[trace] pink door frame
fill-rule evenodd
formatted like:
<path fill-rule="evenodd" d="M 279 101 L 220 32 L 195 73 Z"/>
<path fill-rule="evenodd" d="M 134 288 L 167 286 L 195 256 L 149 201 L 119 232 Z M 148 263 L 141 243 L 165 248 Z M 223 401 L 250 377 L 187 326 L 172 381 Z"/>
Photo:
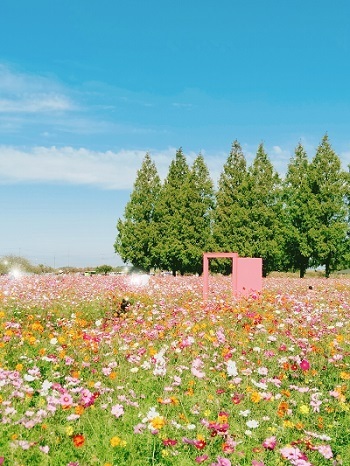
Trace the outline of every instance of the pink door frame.
<path fill-rule="evenodd" d="M 210 252 L 206 253 L 203 253 L 203 300 L 207 300 L 208 296 L 209 282 L 209 259 L 216 258 L 232 258 L 232 272 L 231 276 L 232 286 L 232 291 L 235 295 L 237 288 L 237 269 L 238 253 Z"/>
<path fill-rule="evenodd" d="M 244 258 L 238 257 L 238 253 L 209 252 L 207 253 L 203 253 L 203 299 L 205 302 L 208 298 L 209 278 L 209 259 L 216 258 L 230 258 L 232 262 L 231 285 L 233 296 L 247 296 L 252 292 L 260 292 L 262 289 L 262 258 Z"/>

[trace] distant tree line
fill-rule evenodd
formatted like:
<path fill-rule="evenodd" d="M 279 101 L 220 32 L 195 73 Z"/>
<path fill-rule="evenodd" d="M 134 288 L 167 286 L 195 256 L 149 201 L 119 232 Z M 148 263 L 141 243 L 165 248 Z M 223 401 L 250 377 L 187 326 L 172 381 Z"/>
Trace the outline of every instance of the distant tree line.
<path fill-rule="evenodd" d="M 239 141 L 234 141 L 215 190 L 203 157 L 200 153 L 190 167 L 181 148 L 177 151 L 163 184 L 160 179 L 155 164 L 147 153 L 137 174 L 132 193 L 124 211 L 124 219 L 118 219 L 115 250 L 124 261 L 146 271 L 153 268 L 182 273 L 202 273 L 202 253 L 208 251 L 238 252 L 241 257 L 263 257 L 263 272 L 265 276 L 272 271 L 299 271 L 302 278 L 309 267 L 324 267 L 327 278 L 332 271 L 350 267 L 350 174 L 342 169 L 341 161 L 332 148 L 327 135 L 325 135 L 310 162 L 302 143 L 298 144 L 288 166 L 284 180 L 276 172 L 262 144 L 258 148 L 252 164 L 248 166 Z M 230 271 L 230 263 L 214 262 L 213 268 L 224 273 Z"/>

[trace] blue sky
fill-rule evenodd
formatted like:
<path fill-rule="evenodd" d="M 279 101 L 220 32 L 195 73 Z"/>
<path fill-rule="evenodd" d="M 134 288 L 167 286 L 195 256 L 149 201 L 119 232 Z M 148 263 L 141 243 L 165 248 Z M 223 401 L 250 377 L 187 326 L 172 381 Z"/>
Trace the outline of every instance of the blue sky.
<path fill-rule="evenodd" d="M 182 147 L 189 163 L 201 151 L 215 182 L 221 172 L 233 141 L 238 138 L 250 163 L 259 143 L 263 143 L 276 169 L 282 176 L 297 144 L 301 140 L 311 160 L 323 136 L 327 132 L 334 149 L 341 158 L 344 169 L 350 161 L 350 3 L 344 0 L 329 1 L 223 0 L 217 1 L 121 0 L 2 0 L 0 7 L 0 255 L 20 254 L 37 263 L 60 267 L 67 265 L 94 266 L 104 263 L 115 265 L 121 264 L 113 249 L 117 219 L 123 215 L 138 170 L 146 152 L 150 154 L 163 178 L 178 147 Z"/>

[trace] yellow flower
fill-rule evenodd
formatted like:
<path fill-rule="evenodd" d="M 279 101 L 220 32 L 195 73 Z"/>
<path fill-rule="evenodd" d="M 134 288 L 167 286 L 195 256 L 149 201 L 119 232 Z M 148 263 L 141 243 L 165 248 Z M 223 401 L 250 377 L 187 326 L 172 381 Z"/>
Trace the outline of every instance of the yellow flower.
<path fill-rule="evenodd" d="M 341 379 L 346 380 L 350 380 L 350 373 L 344 371 L 343 370 L 340 374 Z"/>
<path fill-rule="evenodd" d="M 294 423 L 292 421 L 288 420 L 284 420 L 283 422 L 283 426 L 287 428 L 292 428 L 294 427 Z"/>
<path fill-rule="evenodd" d="M 20 372 L 21 371 L 23 370 L 23 364 L 19 363 L 20 364 L 17 364 L 15 368 L 16 368 L 16 370 Z"/>
<path fill-rule="evenodd" d="M 166 457 L 169 456 L 169 451 L 165 449 L 164 449 L 161 451 L 162 457 Z"/>
<path fill-rule="evenodd" d="M 159 430 L 163 427 L 164 427 L 165 423 L 166 423 L 164 417 L 162 416 L 156 416 L 151 420 L 151 424 L 154 429 Z"/>
<path fill-rule="evenodd" d="M 339 405 L 342 410 L 348 412 L 350 409 L 349 404 L 343 403 L 345 402 L 340 402 Z"/>
<path fill-rule="evenodd" d="M 68 436 L 72 436 L 74 431 L 73 427 L 71 426 L 67 426 L 65 430 L 65 431 Z"/>
<path fill-rule="evenodd" d="M 117 436 L 115 436 L 111 438 L 110 441 L 111 446 L 114 447 L 119 446 L 121 442 L 121 439 Z"/>
<path fill-rule="evenodd" d="M 299 408 L 299 412 L 302 414 L 308 414 L 310 410 L 308 406 L 306 405 L 301 405 Z"/>
<path fill-rule="evenodd" d="M 256 391 L 251 394 L 251 401 L 255 403 L 256 403 L 260 402 L 262 398 L 259 392 Z"/>
<path fill-rule="evenodd" d="M 121 439 L 120 437 L 116 436 L 115 436 L 110 439 L 110 443 L 112 447 L 117 447 L 117 446 L 121 447 L 125 447 L 127 443 L 126 441 Z"/>

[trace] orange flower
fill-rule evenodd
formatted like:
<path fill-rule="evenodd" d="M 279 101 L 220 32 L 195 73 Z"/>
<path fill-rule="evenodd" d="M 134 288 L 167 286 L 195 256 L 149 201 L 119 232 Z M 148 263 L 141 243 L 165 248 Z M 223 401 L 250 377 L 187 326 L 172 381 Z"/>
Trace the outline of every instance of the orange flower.
<path fill-rule="evenodd" d="M 279 417 L 283 417 L 286 413 L 288 411 L 289 407 L 288 403 L 284 402 L 281 402 L 279 405 L 277 413 Z"/>
<path fill-rule="evenodd" d="M 72 437 L 73 438 L 73 442 L 76 448 L 77 447 L 81 447 L 83 446 L 85 442 L 85 438 L 84 435 L 80 434 L 77 434 Z"/>
<path fill-rule="evenodd" d="M 85 408 L 83 406 L 79 405 L 75 407 L 74 410 L 75 414 L 80 415 L 82 415 L 84 412 Z"/>

